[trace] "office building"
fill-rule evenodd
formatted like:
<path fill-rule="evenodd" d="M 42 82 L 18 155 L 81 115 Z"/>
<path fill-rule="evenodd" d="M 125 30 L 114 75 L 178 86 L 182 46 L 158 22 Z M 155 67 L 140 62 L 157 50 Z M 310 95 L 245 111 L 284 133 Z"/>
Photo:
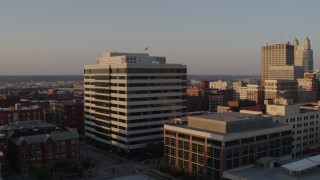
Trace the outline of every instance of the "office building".
<path fill-rule="evenodd" d="M 212 89 L 220 89 L 218 90 L 223 89 L 227 89 L 228 87 L 228 82 L 219 80 L 220 81 L 217 81 L 209 82 L 209 88 Z"/>
<path fill-rule="evenodd" d="M 236 81 L 238 82 L 234 82 L 232 83 L 233 95 L 233 100 L 235 100 L 246 99 L 247 97 L 247 87 L 246 87 L 248 83 L 243 81 Z"/>
<path fill-rule="evenodd" d="M 203 105 L 204 95 L 203 90 L 201 90 L 199 86 L 189 86 L 186 91 L 187 97 L 187 111 L 190 112 L 200 111 L 204 111 Z"/>
<path fill-rule="evenodd" d="M 306 152 L 306 148 L 320 144 L 319 136 L 320 138 L 320 131 L 319 127 L 320 123 L 320 111 L 317 106 L 300 106 L 289 101 L 284 102 L 280 100 L 275 104 L 267 104 L 267 108 L 266 113 L 273 116 L 273 122 L 284 123 L 288 124 L 293 127 L 292 134 L 293 138 L 292 143 L 292 157 L 298 157 L 303 156 Z"/>
<path fill-rule="evenodd" d="M 276 43 L 274 44 L 268 44 L 262 47 L 261 50 L 261 80 L 262 84 L 265 80 L 270 80 L 269 73 L 269 68 L 272 66 L 279 66 L 294 65 L 294 46 L 293 46 L 289 44 Z"/>
<path fill-rule="evenodd" d="M 299 101 L 298 100 L 298 84 L 296 80 L 265 80 L 264 82 L 265 94 L 265 98 L 263 99 L 278 99 L 280 98 L 291 99 L 295 102 Z"/>
<path fill-rule="evenodd" d="M 303 66 L 299 66 L 291 65 L 289 66 L 270 66 L 269 69 L 269 76 L 268 76 L 270 80 L 296 80 L 299 78 L 303 78 L 304 76 L 304 68 Z"/>
<path fill-rule="evenodd" d="M 319 82 L 319 81 L 316 76 L 316 73 L 305 73 L 304 76 L 304 78 L 299 78 L 298 81 L 298 101 L 301 102 L 313 102 L 318 100 Z"/>
<path fill-rule="evenodd" d="M 248 84 L 247 87 L 247 99 L 253 101 L 254 101 L 258 104 L 264 104 L 264 94 L 265 94 L 264 90 L 264 86 L 263 86 L 259 84 Z"/>
<path fill-rule="evenodd" d="M 188 125 L 168 124 L 164 125 L 165 137 L 164 135 L 165 147 L 165 160 L 169 165 L 185 171 L 191 173 L 207 176 L 211 179 L 223 179 L 223 172 L 232 169 L 254 164 L 258 160 L 267 156 L 272 157 L 276 159 L 283 160 L 291 158 L 291 142 L 292 138 L 291 131 L 292 127 L 288 125 L 273 123 L 271 117 L 267 117 L 260 115 L 245 114 L 236 112 L 226 112 L 228 113 L 203 115 L 197 116 L 189 116 Z"/>
<path fill-rule="evenodd" d="M 186 75 L 186 66 L 179 64 L 168 64 L 165 57 L 161 57 L 149 56 L 149 54 L 108 52 L 110 53 L 104 53 L 102 57 L 97 59 L 96 64 L 88 65 L 84 65 L 85 111 L 85 136 L 88 141 L 97 141 L 108 146 L 111 145 L 123 150 L 128 150 L 142 148 L 148 143 L 163 142 L 163 124 L 173 122 L 175 118 L 183 116 L 186 112 L 186 86 L 187 82 Z"/>
<path fill-rule="evenodd" d="M 294 65 L 299 66 L 303 66 L 305 72 L 308 72 L 313 70 L 313 51 L 311 48 L 311 46 L 310 41 L 308 37 L 306 37 L 303 45 L 299 45 L 299 43 L 297 39 L 294 39 L 292 43 L 294 47 Z"/>
<path fill-rule="evenodd" d="M 223 104 L 223 98 L 224 100 L 223 93 L 221 91 L 217 90 L 212 89 L 214 90 L 209 90 L 206 95 L 207 96 L 208 106 L 209 109 L 207 109 L 211 112 L 217 112 L 217 108 L 218 106 L 222 106 Z"/>

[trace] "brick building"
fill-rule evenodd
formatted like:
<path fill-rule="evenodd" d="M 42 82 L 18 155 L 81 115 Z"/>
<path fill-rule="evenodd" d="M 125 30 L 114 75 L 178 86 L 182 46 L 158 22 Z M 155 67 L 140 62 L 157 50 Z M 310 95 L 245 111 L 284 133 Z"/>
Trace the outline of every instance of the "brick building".
<path fill-rule="evenodd" d="M 10 123 L 6 126 L 3 126 L 0 130 L 1 133 L 6 133 L 8 136 L 8 153 L 9 161 L 14 168 L 23 176 L 30 176 L 30 171 L 35 164 L 40 164 L 47 165 L 51 171 L 66 167 L 64 166 L 71 163 L 77 163 L 79 159 L 79 142 L 78 138 L 79 136 L 77 132 L 59 128 L 55 125 L 46 123 L 39 121 L 25 121 Z"/>
<path fill-rule="evenodd" d="M 5 134 L 0 133 L 0 180 L 1 178 L 6 179 L 7 177 L 8 172 L 8 168 L 7 153 L 8 153 L 7 148 L 8 147 L 7 144 L 7 139 Z"/>
<path fill-rule="evenodd" d="M 0 108 L 8 108 L 15 105 L 15 104 L 20 102 L 20 96 L 12 95 L 8 95 L 0 97 Z"/>
<path fill-rule="evenodd" d="M 53 105 L 52 109 L 53 109 L 56 122 L 58 125 L 67 127 L 72 128 L 77 128 L 79 134 L 84 134 L 84 103 L 80 101 L 66 101 L 68 102 L 63 102 L 53 103 Z"/>
<path fill-rule="evenodd" d="M 6 125 L 7 124 L 11 122 L 21 121 L 34 120 L 40 120 L 44 121 L 45 119 L 45 114 L 44 109 L 37 106 L 21 107 L 21 104 L 16 104 L 14 108 L 0 108 L 0 126 Z"/>

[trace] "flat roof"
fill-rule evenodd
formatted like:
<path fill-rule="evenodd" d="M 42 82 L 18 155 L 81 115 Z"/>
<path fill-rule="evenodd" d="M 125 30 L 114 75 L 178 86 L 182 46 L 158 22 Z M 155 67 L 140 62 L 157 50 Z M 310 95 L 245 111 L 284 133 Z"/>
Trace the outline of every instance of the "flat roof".
<path fill-rule="evenodd" d="M 270 169 L 259 168 L 255 167 L 251 167 L 243 169 L 237 169 L 226 171 L 223 174 L 224 177 L 233 177 L 234 179 L 253 180 L 259 179 L 260 180 L 271 180 L 269 179 L 276 180 L 290 179 L 309 180 L 319 180 L 320 174 L 320 170 L 318 165 L 315 169 L 307 171 L 307 172 L 299 174 L 290 174 L 289 171 L 282 167 L 277 167 Z"/>
<path fill-rule="evenodd" d="M 272 123 L 271 127 L 260 129 L 252 129 L 245 131 L 240 132 L 224 133 L 196 127 L 191 127 L 187 125 L 181 124 L 165 124 L 164 126 L 164 130 L 169 130 L 191 135 L 194 136 L 206 138 L 222 141 L 229 141 L 234 140 L 251 137 L 269 134 L 292 130 L 292 126 L 287 124 L 276 123 Z"/>
<path fill-rule="evenodd" d="M 270 116 L 252 115 L 254 114 L 252 114 L 236 112 L 228 112 L 226 113 L 216 113 L 204 115 L 190 116 L 188 117 L 191 119 L 195 118 L 200 119 L 209 120 L 213 120 L 225 122 L 229 122 L 242 120 L 247 119 L 253 119 L 266 118 Z"/>
<path fill-rule="evenodd" d="M 283 165 L 282 167 L 290 171 L 290 173 L 300 173 L 307 170 L 311 169 L 319 165 L 320 165 L 320 155 L 316 155 L 318 156 L 315 156 L 307 158 L 297 161 L 287 164 Z"/>

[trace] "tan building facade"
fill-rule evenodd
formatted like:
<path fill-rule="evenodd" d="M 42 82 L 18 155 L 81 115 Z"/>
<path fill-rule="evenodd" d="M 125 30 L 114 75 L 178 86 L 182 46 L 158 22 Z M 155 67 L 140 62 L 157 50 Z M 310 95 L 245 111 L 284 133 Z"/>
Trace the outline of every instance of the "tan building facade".
<path fill-rule="evenodd" d="M 248 84 L 247 87 L 247 99 L 253 101 L 254 101 L 258 104 L 264 104 L 264 97 L 265 93 L 264 90 L 264 86 L 256 84 Z"/>
<path fill-rule="evenodd" d="M 302 66 L 297 66 L 291 65 L 289 66 L 270 66 L 269 69 L 269 76 L 268 76 L 270 80 L 295 80 L 298 78 L 303 78 L 304 74 L 304 67 Z"/>
<path fill-rule="evenodd" d="M 299 43 L 297 39 L 294 39 L 292 43 L 294 47 L 294 64 L 297 66 L 303 66 L 305 72 L 312 71 L 313 69 L 313 51 L 311 48 L 311 46 L 310 41 L 308 37 L 306 37 L 303 45 L 299 45 Z"/>
<path fill-rule="evenodd" d="M 318 95 L 319 81 L 316 77 L 316 74 L 314 73 L 305 73 L 305 74 L 304 78 L 299 78 L 298 81 L 298 98 L 299 102 L 313 102 L 318 100 Z"/>
<path fill-rule="evenodd" d="M 273 120 L 274 122 L 290 124 L 293 129 L 292 134 L 293 138 L 292 145 L 292 157 L 299 157 L 303 155 L 308 147 L 315 146 L 320 144 L 320 128 L 319 130 L 320 122 L 320 110 L 316 108 L 317 109 L 305 109 L 296 105 L 292 104 L 286 105 L 276 105 L 267 105 L 267 114 L 273 115 Z"/>
<path fill-rule="evenodd" d="M 228 88 L 228 82 L 219 80 L 220 81 L 217 81 L 209 82 L 209 88 L 212 89 L 220 89 L 218 90 L 222 89 L 223 90 Z"/>
<path fill-rule="evenodd" d="M 104 53 L 102 57 L 97 59 L 96 64 L 84 66 L 85 109 L 85 135 L 88 140 L 98 142 L 108 146 L 115 146 L 122 150 L 138 149 L 150 143 L 163 141 L 163 124 L 173 122 L 177 118 L 183 116 L 186 112 L 186 86 L 187 82 L 186 73 L 186 66 L 179 64 L 168 64 L 165 57 L 153 56 L 143 53 L 127 53 L 111 52 Z"/>
<path fill-rule="evenodd" d="M 294 65 L 294 48 L 293 46 L 289 44 L 276 43 L 274 44 L 268 44 L 262 47 L 261 50 L 261 82 L 263 82 L 270 79 L 269 74 L 269 67 L 272 66 L 279 66 Z"/>
<path fill-rule="evenodd" d="M 298 84 L 296 80 L 267 80 L 264 82 L 265 94 L 265 98 L 263 99 L 277 99 L 282 98 L 287 99 L 291 99 L 295 102 L 299 101 L 298 100 Z"/>

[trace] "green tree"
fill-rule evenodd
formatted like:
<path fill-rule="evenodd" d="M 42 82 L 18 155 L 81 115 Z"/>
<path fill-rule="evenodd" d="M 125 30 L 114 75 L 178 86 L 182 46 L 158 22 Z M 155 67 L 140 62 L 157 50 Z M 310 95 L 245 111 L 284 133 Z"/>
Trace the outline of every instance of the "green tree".
<path fill-rule="evenodd" d="M 49 169 L 46 165 L 38 164 L 37 164 L 33 166 L 31 172 L 31 176 L 35 179 L 40 180 L 44 180 L 51 179 L 52 175 Z"/>

